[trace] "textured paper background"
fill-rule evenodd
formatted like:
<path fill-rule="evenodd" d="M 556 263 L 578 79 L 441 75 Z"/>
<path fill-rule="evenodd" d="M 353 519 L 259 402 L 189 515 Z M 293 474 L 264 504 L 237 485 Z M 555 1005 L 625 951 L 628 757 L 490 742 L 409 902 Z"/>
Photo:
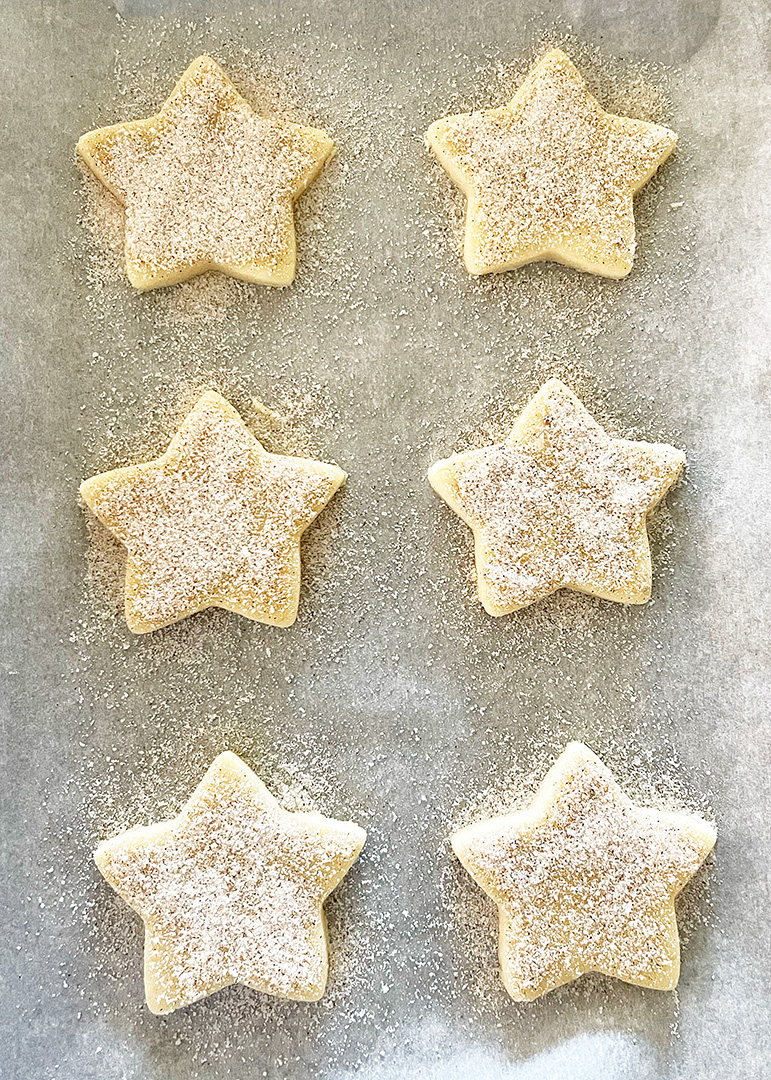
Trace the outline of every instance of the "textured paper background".
<path fill-rule="evenodd" d="M 763 0 L 484 2 L 254 5 L 239 19 L 235 6 L 141 2 L 61 1 L 5 0 L 0 13 L 2 105 L 3 637 L 5 974 L 2 1075 L 11 1078 L 383 1078 L 758 1078 L 766 1074 L 769 1017 L 768 458 L 769 12 Z M 78 222 L 83 203 L 72 151 L 79 133 L 161 102 L 188 61 L 205 47 L 219 57 L 229 43 L 261 52 L 280 71 L 296 71 L 301 98 L 338 139 L 340 158 L 300 236 L 300 274 L 291 291 L 238 293 L 224 321 L 174 322 L 163 298 L 135 295 L 123 281 L 93 285 L 93 241 Z M 311 535 L 300 621 L 287 632 L 212 613 L 150 638 L 134 639 L 84 592 L 86 529 L 75 495 L 80 477 L 115 464 L 118 448 L 162 443 L 163 418 L 140 439 L 159 402 L 209 368 L 231 370 L 263 400 L 306 396 L 317 451 L 350 472 L 348 487 Z M 445 841 L 453 817 L 478 790 L 544 766 L 570 737 L 583 737 L 633 786 L 650 774 L 653 787 L 713 812 L 720 832 L 715 862 L 693 892 L 679 993 L 663 996 L 599 979 L 561 990 L 532 1006 L 513 1005 L 497 985 L 490 912 L 454 867 Z M 317 806 L 366 825 L 371 840 L 330 914 L 335 962 L 328 997 L 318 1007 L 274 1002 L 234 987 L 167 1019 L 152 1018 L 142 1003 L 140 925 L 99 879 L 89 849 L 105 832 L 173 810 L 224 745 L 240 751 L 274 788 L 294 789 L 300 771 Z M 420 135 L 430 121 L 464 102 L 493 103 L 495 63 L 525 57 L 551 27 L 597 45 L 622 87 L 638 61 L 654 64 L 646 79 L 667 89 L 681 149 L 643 199 L 638 261 L 628 281 L 611 284 L 545 265 L 485 282 L 470 282 L 452 249 L 445 211 Z M 425 483 L 425 468 L 494 412 L 504 418 L 537 384 L 550 361 L 575 371 L 605 421 L 687 448 L 688 480 L 669 499 L 671 526 L 657 541 L 653 602 L 631 611 L 578 599 L 494 622 L 473 601 L 466 536 Z"/>

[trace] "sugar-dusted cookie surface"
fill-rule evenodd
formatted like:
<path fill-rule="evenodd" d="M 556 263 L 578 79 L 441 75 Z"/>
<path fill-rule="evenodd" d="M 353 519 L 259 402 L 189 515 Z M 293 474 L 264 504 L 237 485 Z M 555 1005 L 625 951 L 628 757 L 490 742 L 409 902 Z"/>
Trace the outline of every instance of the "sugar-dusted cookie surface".
<path fill-rule="evenodd" d="M 281 286 L 291 283 L 295 276 L 296 254 L 293 203 L 317 176 L 335 148 L 326 132 L 288 122 L 258 117 L 216 63 L 206 54 L 191 63 L 158 115 L 90 131 L 79 139 L 77 149 L 86 164 L 125 207 L 125 259 L 128 278 L 138 290 L 170 285 L 212 269 L 259 284 Z"/>
<path fill-rule="evenodd" d="M 600 972 L 643 987 L 669 991 L 678 984 L 680 953 L 674 899 L 715 845 L 715 829 L 700 817 L 634 806 L 602 763 L 583 743 L 571 743 L 551 768 L 529 808 L 463 828 L 451 836 L 453 850 L 468 872 L 499 908 L 499 965 L 505 988 L 514 1000 L 532 1000 L 588 972 Z"/>
<path fill-rule="evenodd" d="M 662 126 L 606 113 L 588 90 L 580 74 L 562 50 L 552 49 L 533 67 L 511 102 L 503 107 L 439 119 L 429 127 L 426 138 L 437 159 L 467 198 L 464 257 L 469 274 L 477 275 L 508 270 L 536 260 L 554 260 L 602 276 L 621 278 L 631 270 L 635 248 L 633 197 L 671 153 L 677 141 L 674 132 Z"/>
<path fill-rule="evenodd" d="M 156 1014 L 170 1013 L 236 981 L 266 993 L 303 1001 L 316 1001 L 324 994 L 328 969 L 328 942 L 322 904 L 358 857 L 367 833 L 354 823 L 337 821 L 315 813 L 293 813 L 283 810 L 256 775 L 233 752 L 219 754 L 178 817 L 149 826 L 137 827 L 100 844 L 93 856 L 103 876 L 143 919 L 145 926 L 145 988 L 148 1007 Z"/>
<path fill-rule="evenodd" d="M 618 602 L 637 604 L 646 602 L 651 596 L 652 568 L 646 521 L 648 515 L 677 480 L 685 464 L 685 454 L 672 446 L 610 438 L 597 424 L 573 392 L 556 378 L 545 383 L 519 416 L 509 437 L 501 443 L 459 454 L 433 464 L 428 474 L 431 485 L 474 532 L 478 595 L 486 611 L 495 617 L 520 609 L 564 587 Z"/>
<path fill-rule="evenodd" d="M 339 467 L 309 459 L 272 454 L 265 451 L 232 406 L 213 390 L 202 395 L 161 457 L 146 463 L 119 468 L 84 481 L 79 491 L 84 502 L 128 549 L 124 607 L 129 628 L 137 634 L 154 630 L 215 605 L 257 621 L 285 627 L 296 621 L 301 579 L 300 542 L 303 533 L 347 477 Z"/>

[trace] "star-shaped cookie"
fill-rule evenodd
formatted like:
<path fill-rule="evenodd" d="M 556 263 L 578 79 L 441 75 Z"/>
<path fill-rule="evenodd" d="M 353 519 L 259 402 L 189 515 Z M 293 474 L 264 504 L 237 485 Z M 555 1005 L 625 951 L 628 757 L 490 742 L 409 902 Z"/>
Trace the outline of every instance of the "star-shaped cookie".
<path fill-rule="evenodd" d="M 300 537 L 347 477 L 337 466 L 309 459 L 276 455 L 265 451 L 229 403 L 213 390 L 202 395 L 161 457 L 149 462 L 120 468 L 84 480 L 79 493 L 90 509 L 128 549 L 124 607 L 129 628 L 138 634 L 155 630 L 212 606 L 222 607 L 254 620 L 284 627 L 291 625 L 297 617 L 301 576 Z"/>
<path fill-rule="evenodd" d="M 532 1000 L 588 972 L 600 972 L 651 989 L 670 990 L 677 985 L 680 968 L 679 937 L 673 901 L 712 849 L 717 838 L 713 827 L 699 817 L 638 807 L 627 798 L 602 762 L 583 743 L 570 743 L 548 773 L 529 808 L 461 829 L 450 838 L 454 852 L 472 877 L 499 907 L 499 965 L 505 988 L 514 1000 Z"/>
<path fill-rule="evenodd" d="M 220 753 L 178 817 L 149 826 L 137 827 L 100 844 L 93 855 L 103 876 L 143 919 L 145 926 L 145 985 L 148 1008 L 157 1015 L 171 1012 L 235 982 L 269 994 L 304 1001 L 316 1001 L 324 994 L 328 969 L 328 945 L 323 903 L 357 858 L 367 837 L 365 831 L 353 823 L 336 821 L 315 813 L 291 813 L 282 809 L 261 781 L 234 753 Z"/>
<path fill-rule="evenodd" d="M 294 281 L 296 254 L 293 203 L 317 176 L 335 148 L 326 132 L 280 120 L 257 117 L 215 61 L 205 54 L 191 63 L 158 115 L 86 132 L 77 143 L 77 150 L 90 169 L 125 207 L 125 255 L 127 275 L 132 285 L 142 290 L 169 285 L 213 269 L 258 284 L 284 286 Z"/>
<path fill-rule="evenodd" d="M 469 274 L 477 275 L 508 270 L 536 260 L 551 260 L 610 278 L 622 278 L 631 270 L 635 247 L 633 197 L 672 152 L 677 136 L 666 127 L 604 112 L 567 56 L 558 49 L 552 49 L 533 67 L 511 102 L 503 107 L 443 118 L 432 124 L 425 137 L 439 162 L 467 198 L 464 257 Z"/>
<path fill-rule="evenodd" d="M 609 438 L 568 387 L 555 378 L 546 382 L 520 415 L 505 442 L 455 455 L 433 465 L 428 474 L 431 485 L 474 532 L 478 596 L 488 614 L 499 616 L 520 609 L 564 587 L 627 604 L 642 604 L 650 598 L 652 572 L 646 517 L 676 481 L 685 465 L 685 455 L 673 446 Z"/>

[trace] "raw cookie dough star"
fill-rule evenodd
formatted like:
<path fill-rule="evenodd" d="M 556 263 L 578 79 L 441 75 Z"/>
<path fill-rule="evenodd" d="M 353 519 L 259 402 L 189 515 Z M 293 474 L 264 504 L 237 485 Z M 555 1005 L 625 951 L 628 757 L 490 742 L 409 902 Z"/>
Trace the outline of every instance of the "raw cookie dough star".
<path fill-rule="evenodd" d="M 677 985 L 680 967 L 679 942 L 674 900 L 712 849 L 717 838 L 713 827 L 699 817 L 638 807 L 625 796 L 604 764 L 582 743 L 570 743 L 548 773 L 531 805 L 525 810 L 463 828 L 451 837 L 454 852 L 471 876 L 499 907 L 499 969 L 506 989 L 513 999 L 530 1001 L 588 972 L 600 972 L 651 989 L 670 990 Z"/>
<path fill-rule="evenodd" d="M 633 197 L 671 153 L 676 145 L 676 134 L 662 126 L 606 113 L 587 89 L 581 75 L 563 52 L 553 48 L 533 67 L 510 104 L 494 109 L 443 118 L 432 124 L 425 137 L 439 162 L 467 198 L 464 257 L 469 274 L 477 275 L 508 270 L 536 260 L 554 260 L 581 270 L 613 278 L 622 278 L 631 270 L 635 247 Z"/>
<path fill-rule="evenodd" d="M 576 396 L 558 379 L 545 383 L 519 416 L 509 437 L 502 443 L 462 453 L 434 464 L 427 475 L 433 488 L 474 532 L 478 596 L 488 614 L 499 616 L 520 609 L 564 587 L 622 603 L 641 604 L 650 599 L 652 572 L 646 517 L 677 480 L 685 464 L 685 454 L 672 446 L 610 438 L 589 414 Z"/>
<path fill-rule="evenodd" d="M 145 926 L 145 985 L 148 1008 L 157 1015 L 171 1012 L 235 982 L 269 994 L 304 1001 L 317 1001 L 325 990 L 328 968 L 328 943 L 322 903 L 358 857 L 367 835 L 354 823 L 332 820 L 315 813 L 291 813 L 282 809 L 255 774 L 233 752 L 220 753 L 177 818 L 152 825 L 134 828 L 100 844 L 93 856 L 103 876 L 143 919 Z"/>
<path fill-rule="evenodd" d="M 260 622 L 286 627 L 296 621 L 301 579 L 300 537 L 347 477 L 339 467 L 305 458 L 274 455 L 265 451 L 229 403 L 214 391 L 203 393 L 162 456 L 146 463 L 116 469 L 84 480 L 79 492 L 90 509 L 128 549 L 124 608 L 129 629 L 137 633 L 153 631 L 211 606 L 219 606 Z"/>
<path fill-rule="evenodd" d="M 282 286 L 294 281 L 296 256 L 293 203 L 321 171 L 335 148 L 330 138 L 321 130 L 256 116 L 218 65 L 206 54 L 191 63 L 157 116 L 104 127 L 81 136 L 76 149 L 90 168 L 125 208 L 125 256 L 128 279 L 138 290 L 170 285 L 206 271 L 215 270 L 259 284 Z"/>

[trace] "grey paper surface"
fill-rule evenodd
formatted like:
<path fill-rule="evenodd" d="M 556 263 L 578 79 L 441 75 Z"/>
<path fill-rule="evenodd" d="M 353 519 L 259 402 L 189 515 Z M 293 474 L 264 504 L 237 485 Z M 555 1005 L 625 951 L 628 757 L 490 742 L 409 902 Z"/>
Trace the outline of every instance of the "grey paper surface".
<path fill-rule="evenodd" d="M 327 4 L 207 5 L 6 0 L 0 11 L 3 70 L 2 258 L 4 871 L 6 975 L 0 1072 L 7 1078 L 377 1078 L 756 1078 L 768 1074 L 768 564 L 769 12 L 762 0 L 655 3 L 540 2 Z M 99 276 L 72 148 L 81 131 L 157 109 L 190 59 L 206 48 L 227 65 L 245 49 L 262 55 L 266 70 L 293 74 L 300 104 L 337 139 L 340 156 L 300 215 L 298 279 L 289 291 L 236 290 L 223 317 L 182 321 L 173 301 Z M 458 813 L 483 790 L 541 771 L 570 738 L 585 738 L 632 789 L 713 813 L 720 834 L 715 858 L 685 899 L 683 973 L 677 994 L 661 994 L 594 977 L 528 1006 L 511 1003 L 496 980 L 493 913 L 453 862 L 446 838 Z M 315 453 L 346 468 L 351 480 L 309 534 L 299 623 L 284 632 L 212 611 L 148 638 L 133 638 L 87 583 L 87 530 L 75 493 L 81 477 L 162 448 L 175 395 L 208 371 L 228 372 L 239 401 L 295 402 Z M 101 836 L 175 811 L 218 751 L 233 748 L 287 799 L 299 786 L 322 812 L 358 820 L 371 834 L 363 856 L 330 906 L 333 959 L 329 993 L 318 1006 L 276 1002 L 236 986 L 162 1020 L 143 1006 L 140 922 L 100 879 L 89 853 Z M 454 250 L 445 197 L 420 137 L 429 121 L 452 110 L 503 101 L 507 64 L 568 32 L 600 51 L 575 46 L 604 102 L 632 102 L 640 63 L 643 88 L 664 87 L 681 146 L 638 205 L 639 255 L 629 280 L 613 284 L 547 265 L 473 282 Z M 425 483 L 429 463 L 508 421 L 546 373 L 569 374 L 610 429 L 685 447 L 690 469 L 656 529 L 654 598 L 635 609 L 564 597 L 496 621 L 474 601 L 467 533 Z"/>

